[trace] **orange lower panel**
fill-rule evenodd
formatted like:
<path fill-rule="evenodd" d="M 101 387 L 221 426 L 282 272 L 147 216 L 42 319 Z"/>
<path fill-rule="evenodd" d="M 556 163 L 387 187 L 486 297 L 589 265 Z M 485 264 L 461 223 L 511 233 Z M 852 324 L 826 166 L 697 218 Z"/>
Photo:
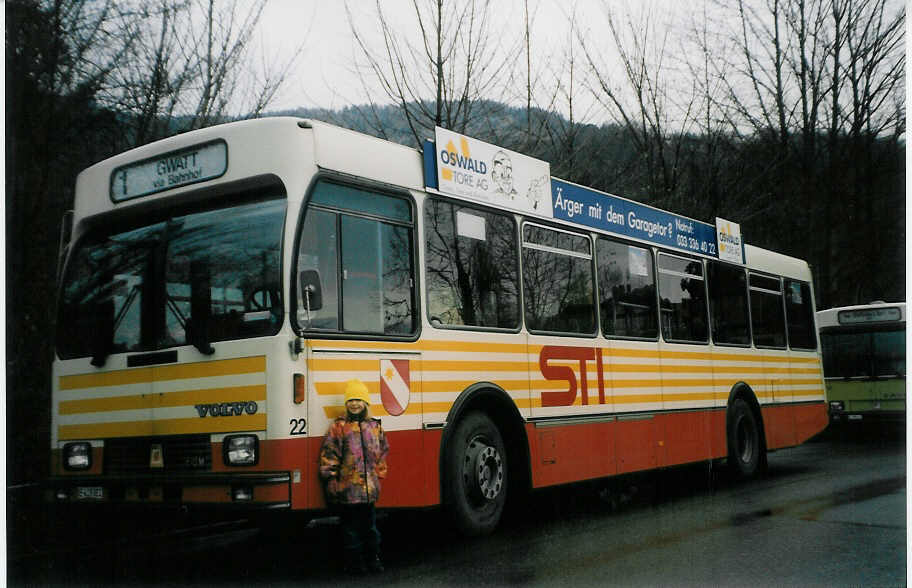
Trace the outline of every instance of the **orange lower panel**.
<path fill-rule="evenodd" d="M 795 421 L 795 440 L 796 444 L 801 444 L 823 431 L 829 424 L 828 410 L 825 403 L 811 404 L 801 405 L 794 407 Z"/>
<path fill-rule="evenodd" d="M 616 418 L 602 423 L 547 425 L 525 424 L 529 443 L 533 487 L 541 487 L 724 457 L 727 453 L 725 409 L 714 409 Z M 318 472 L 318 458 L 322 437 L 300 437 L 287 439 L 261 441 L 261 462 L 251 468 L 227 468 L 223 462 L 221 444 L 212 444 L 212 473 L 288 472 L 292 475 L 290 484 L 264 484 L 254 488 L 256 502 L 290 502 L 293 509 L 321 509 L 326 507 Z M 440 501 L 440 452 L 443 430 L 387 431 L 390 450 L 388 459 L 389 475 L 383 484 L 379 507 L 419 507 L 437 505 Z M 822 403 L 764 407 L 762 412 L 768 448 L 772 450 L 801 443 L 824 429 L 828 423 L 826 404 Z M 184 502 L 217 503 L 230 501 L 230 485 L 192 486 L 183 487 L 181 498 Z M 93 448 L 93 469 L 80 475 L 99 474 L 103 458 L 99 449 Z M 60 473 L 60 452 L 54 449 L 52 472 Z"/>
<path fill-rule="evenodd" d="M 823 403 L 812 403 L 808 404 L 764 407 L 762 411 L 768 450 L 794 446 L 802 443 L 824 430 L 828 424 L 827 406 Z"/>
<path fill-rule="evenodd" d="M 378 505 L 382 507 L 420 507 L 438 504 L 440 500 L 439 467 L 439 452 L 442 434 L 441 430 L 428 430 L 386 432 L 391 451 L 388 457 L 388 477 L 383 481 L 380 499 Z M 261 462 L 252 471 L 292 471 L 291 500 L 293 509 L 321 509 L 327 507 L 318 475 L 318 459 L 322 437 L 261 441 Z M 213 471 L 227 471 L 221 456 L 221 447 L 218 443 L 213 450 Z M 300 473 L 297 483 L 295 473 Z"/>
<path fill-rule="evenodd" d="M 534 488 L 645 470 L 721 458 L 727 456 L 726 425 L 726 409 L 707 410 L 618 417 L 615 421 L 600 423 L 526 426 L 530 441 L 531 467 Z M 826 406 L 822 403 L 767 407 L 762 410 L 767 445 L 770 450 L 793 446 L 806 440 L 823 430 L 827 424 Z"/>

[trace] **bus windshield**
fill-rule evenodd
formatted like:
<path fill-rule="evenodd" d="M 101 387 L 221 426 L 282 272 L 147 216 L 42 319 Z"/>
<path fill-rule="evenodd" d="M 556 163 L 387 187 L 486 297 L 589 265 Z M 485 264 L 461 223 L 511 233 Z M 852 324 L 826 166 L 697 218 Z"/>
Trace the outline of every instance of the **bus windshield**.
<path fill-rule="evenodd" d="M 208 342 L 274 334 L 281 325 L 283 308 L 280 295 L 281 243 L 286 206 L 285 198 L 274 199 L 158 219 L 154 223 L 117 232 L 104 228 L 90 232 L 81 239 L 72 253 L 62 285 L 58 322 L 57 353 L 63 358 L 92 356 L 96 366 L 111 353 L 154 350 L 192 343 L 205 353 L 213 352 Z"/>
<path fill-rule="evenodd" d="M 821 339 L 824 362 L 824 375 L 828 378 L 881 378 L 905 376 L 906 371 L 905 358 L 905 330 L 901 328 L 892 330 L 868 331 L 821 332 Z"/>

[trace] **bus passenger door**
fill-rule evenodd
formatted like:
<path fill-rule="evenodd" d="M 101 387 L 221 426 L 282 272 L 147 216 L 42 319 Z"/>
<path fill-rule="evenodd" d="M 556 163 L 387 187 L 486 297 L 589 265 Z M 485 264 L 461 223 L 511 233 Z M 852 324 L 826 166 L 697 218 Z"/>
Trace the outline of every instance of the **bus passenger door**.
<path fill-rule="evenodd" d="M 367 386 L 370 396 L 369 415 L 380 420 L 390 446 L 388 461 L 390 476 L 384 481 L 379 506 L 421 506 L 426 504 L 428 494 L 422 432 L 423 420 L 421 396 L 421 357 L 420 353 L 351 349 L 357 345 L 335 345 L 329 341 L 323 342 L 311 342 L 310 357 L 308 364 L 308 381 L 312 383 L 308 400 L 309 428 L 312 435 L 322 438 L 334 419 L 345 414 L 344 397 L 346 383 L 352 379 L 359 379 Z"/>

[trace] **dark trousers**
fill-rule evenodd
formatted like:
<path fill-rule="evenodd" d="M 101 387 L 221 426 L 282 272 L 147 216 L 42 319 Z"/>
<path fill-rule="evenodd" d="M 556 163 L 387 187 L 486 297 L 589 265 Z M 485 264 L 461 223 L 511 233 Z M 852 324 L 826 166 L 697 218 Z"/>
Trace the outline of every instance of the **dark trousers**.
<path fill-rule="evenodd" d="M 379 556 L 380 538 L 380 533 L 376 525 L 376 519 L 374 503 L 366 504 L 339 505 L 338 510 L 340 518 L 343 549 L 348 556 L 356 557 L 359 555 L 363 556 L 365 562 L 372 562 Z"/>

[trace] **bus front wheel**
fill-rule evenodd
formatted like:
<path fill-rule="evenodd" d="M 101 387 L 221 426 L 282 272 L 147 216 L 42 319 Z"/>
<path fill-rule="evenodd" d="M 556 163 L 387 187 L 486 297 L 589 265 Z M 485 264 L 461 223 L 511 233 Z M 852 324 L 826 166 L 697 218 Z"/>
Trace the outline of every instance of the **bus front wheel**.
<path fill-rule="evenodd" d="M 491 532 L 498 524 L 505 506 L 508 478 L 507 455 L 500 432 L 488 416 L 480 412 L 471 412 L 459 421 L 448 444 L 446 464 L 447 470 L 446 481 L 449 508 L 456 527 L 465 535 L 479 535 Z"/>
<path fill-rule="evenodd" d="M 757 475 L 760 471 L 764 462 L 764 449 L 759 422 L 747 402 L 741 398 L 737 398 L 732 403 L 729 410 L 727 430 L 728 440 L 728 461 L 733 470 L 739 477 L 748 478 Z"/>

